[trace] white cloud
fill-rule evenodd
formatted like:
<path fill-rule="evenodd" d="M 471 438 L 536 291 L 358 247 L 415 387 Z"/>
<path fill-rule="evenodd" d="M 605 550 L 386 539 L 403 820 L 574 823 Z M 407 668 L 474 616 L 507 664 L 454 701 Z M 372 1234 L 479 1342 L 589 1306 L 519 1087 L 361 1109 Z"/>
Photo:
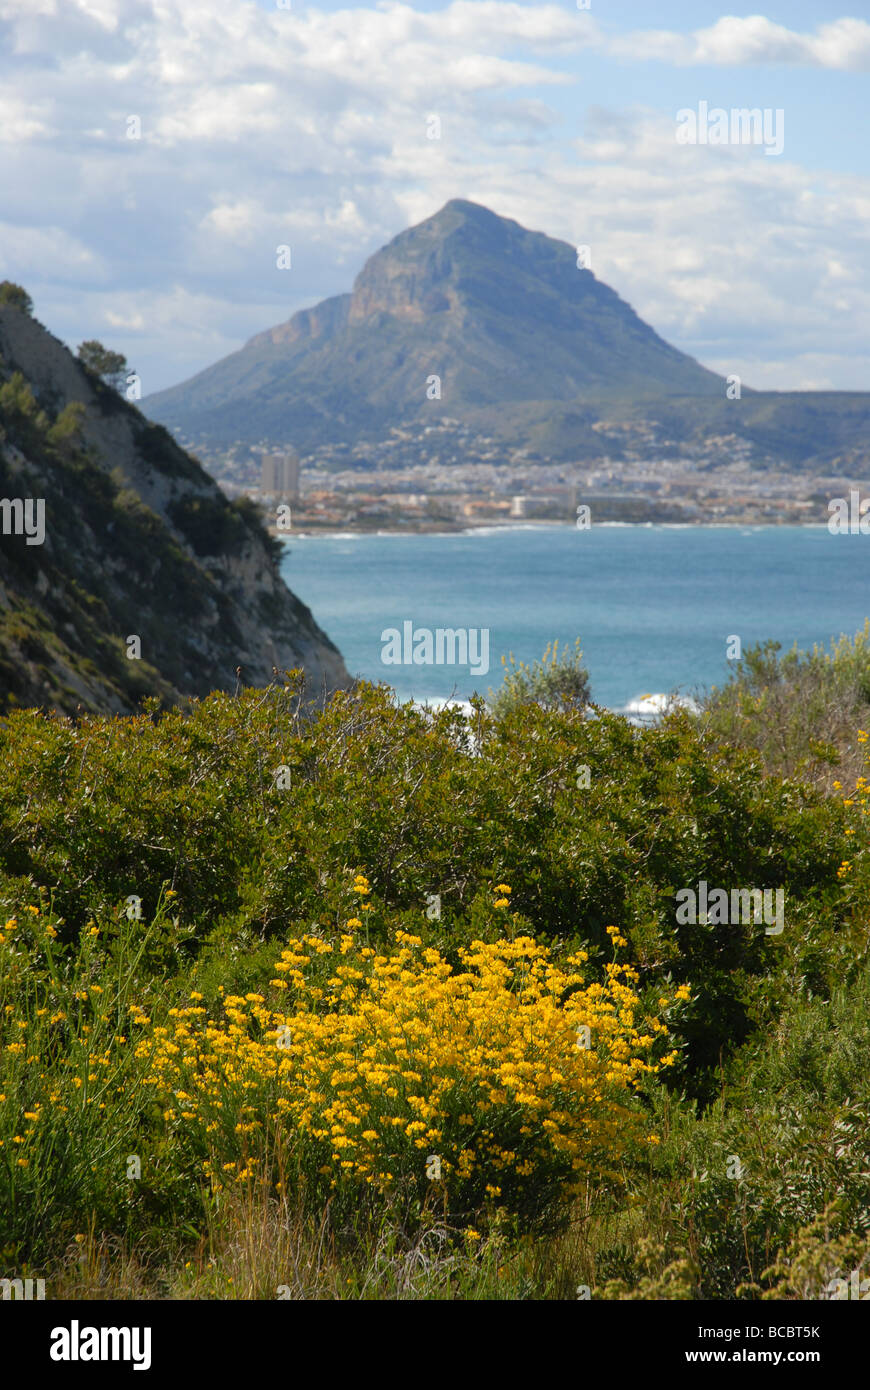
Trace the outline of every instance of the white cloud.
<path fill-rule="evenodd" d="M 119 313 L 108 308 L 105 313 L 105 320 L 109 326 L 133 332 L 142 332 L 146 326 L 145 316 L 141 312 L 126 313 Z"/>
<path fill-rule="evenodd" d="M 682 65 L 713 65 L 736 66 L 763 64 L 787 64 L 847 70 L 865 70 L 870 68 L 870 23 L 860 19 L 842 18 L 820 25 L 814 34 L 800 33 L 774 23 L 760 14 L 745 17 L 725 16 L 709 28 L 685 35 L 671 31 L 639 31 L 612 39 L 607 46 L 613 54 L 642 60 L 652 58 Z"/>
<path fill-rule="evenodd" d="M 79 278 L 86 284 L 98 279 L 103 270 L 102 258 L 63 228 L 56 226 L 19 225 L 6 221 L 0 223 L 0 274 L 5 278 L 27 277 L 36 280 L 55 277 L 68 285 L 72 278 Z"/>
<path fill-rule="evenodd" d="M 44 118 L 47 109 L 45 103 L 36 104 L 11 96 L 0 96 L 0 144 L 18 145 L 36 137 L 43 137 L 49 135 L 49 127 Z M 43 116 L 37 115 L 38 111 L 42 112 Z"/>
<path fill-rule="evenodd" d="M 221 203 L 210 211 L 202 221 L 201 226 L 207 232 L 214 230 L 231 241 L 249 242 L 257 226 L 262 223 L 264 215 L 262 207 L 254 199 Z"/>
<path fill-rule="evenodd" d="M 0 56 L 0 173 L 6 222 L 0 233 L 3 274 L 27 284 L 43 322 L 80 340 L 108 325 L 143 371 L 147 391 L 169 385 L 306 305 L 347 289 L 364 258 L 405 226 L 430 214 L 451 197 L 466 196 L 537 229 L 592 248 L 594 273 L 620 291 L 657 330 L 708 363 L 745 362 L 747 383 L 796 386 L 792 373 L 812 345 L 811 372 L 846 387 L 865 386 L 870 365 L 870 289 L 864 228 L 870 215 L 869 181 L 809 170 L 751 149 L 676 146 L 670 98 L 666 116 L 624 104 L 616 86 L 611 108 L 586 110 L 576 141 L 544 99 L 582 81 L 582 64 L 622 58 L 730 65 L 772 62 L 847 69 L 868 63 L 870 26 L 861 20 L 837 19 L 803 35 L 761 17 L 726 18 L 691 35 L 659 30 L 620 36 L 569 4 L 460 0 L 426 13 L 400 2 L 336 11 L 263 9 L 237 0 L 0 0 L 8 57 Z M 275 247 L 292 245 L 293 270 L 277 271 Z M 125 138 L 129 114 L 142 117 L 142 140 Z M 426 139 L 427 116 L 441 116 L 442 139 Z"/>

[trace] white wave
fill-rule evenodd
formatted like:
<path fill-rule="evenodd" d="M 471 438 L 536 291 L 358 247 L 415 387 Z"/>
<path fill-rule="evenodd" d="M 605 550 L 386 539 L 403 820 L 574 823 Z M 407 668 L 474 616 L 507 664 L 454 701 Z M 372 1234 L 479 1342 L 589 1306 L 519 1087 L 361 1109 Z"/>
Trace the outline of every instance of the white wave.
<path fill-rule="evenodd" d="M 473 708 L 470 701 L 460 699 L 440 697 L 423 697 L 425 698 L 411 701 L 415 706 L 422 709 L 429 708 L 435 710 L 440 710 L 447 707 L 457 709 L 470 717 L 473 713 Z"/>
<path fill-rule="evenodd" d="M 700 712 L 700 706 L 692 697 L 656 692 L 636 697 L 614 712 L 646 719 L 654 719 L 671 710 L 681 708 L 696 714 Z"/>
<path fill-rule="evenodd" d="M 521 523 L 484 526 L 485 525 L 467 527 L 462 534 L 468 535 L 485 536 L 519 532 L 540 531 L 546 529 L 554 529 L 569 524 L 556 522 L 543 522 L 538 524 L 532 523 Z"/>

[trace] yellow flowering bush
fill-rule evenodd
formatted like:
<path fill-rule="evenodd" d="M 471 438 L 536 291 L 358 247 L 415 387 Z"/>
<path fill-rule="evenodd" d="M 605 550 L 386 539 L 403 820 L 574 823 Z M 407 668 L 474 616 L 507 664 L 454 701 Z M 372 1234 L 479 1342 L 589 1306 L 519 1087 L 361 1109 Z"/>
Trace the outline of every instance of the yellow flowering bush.
<path fill-rule="evenodd" d="M 674 1058 L 661 1055 L 665 1025 L 657 1018 L 643 1018 L 633 969 L 610 963 L 603 983 L 584 984 L 582 951 L 557 965 L 530 936 L 458 949 L 458 969 L 418 937 L 398 931 L 394 947 L 385 955 L 345 934 L 335 946 L 313 934 L 291 939 L 281 953 L 272 987 L 281 1006 L 271 1008 L 262 994 L 226 996 L 221 1017 L 212 1020 L 198 1003 L 173 1011 L 174 1027 L 143 1029 L 136 1054 L 150 1063 L 149 1079 L 179 1139 L 192 1146 L 213 1184 L 249 1180 L 278 1145 L 291 1154 L 309 1195 L 397 1194 L 413 1207 L 432 1201 L 460 1220 L 488 1206 L 532 1219 L 552 1211 L 556 1199 L 569 1200 L 588 1174 L 611 1175 L 627 1147 L 647 1138 L 641 1111 L 630 1103 L 639 1080 Z"/>
<path fill-rule="evenodd" d="M 60 1298 L 92 1287 L 64 1271 L 80 1241 L 95 1296 L 264 1296 L 290 1277 L 296 1297 L 570 1297 L 579 1283 L 598 1291 L 614 1279 L 666 1298 L 690 1232 L 694 1298 L 741 1298 L 833 1197 L 844 1232 L 864 1233 L 868 1206 L 868 954 L 870 739 L 866 700 L 847 739 L 840 706 L 834 750 L 812 710 L 784 752 L 817 788 L 761 774 L 753 722 L 732 747 L 712 719 L 679 714 L 643 731 L 602 710 L 593 721 L 525 705 L 496 720 L 486 709 L 422 711 L 363 685 L 302 720 L 295 682 L 123 720 L 60 721 L 32 711 L 9 711 L 0 746 L 0 1239 L 8 1270 L 44 1272 Z M 700 880 L 786 888 L 785 932 L 675 923 L 675 892 Z M 583 1240 L 526 1240 L 526 1231 L 572 1210 L 583 1225 Z M 780 719 L 769 716 L 765 759 L 780 759 Z M 277 757 L 293 769 L 292 789 L 275 786 Z"/>

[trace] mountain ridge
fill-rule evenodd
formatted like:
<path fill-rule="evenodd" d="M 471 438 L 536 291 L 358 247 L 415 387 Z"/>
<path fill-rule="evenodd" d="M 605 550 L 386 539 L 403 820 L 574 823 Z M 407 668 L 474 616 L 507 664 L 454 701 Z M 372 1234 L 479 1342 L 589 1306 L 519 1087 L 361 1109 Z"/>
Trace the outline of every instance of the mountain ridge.
<path fill-rule="evenodd" d="M 511 399 L 577 401 L 604 393 L 632 388 L 640 395 L 724 394 L 724 380 L 660 338 L 615 292 L 577 263 L 576 249 L 465 200 L 454 199 L 432 217 L 400 233 L 366 261 L 349 294 L 333 296 L 252 337 L 242 348 L 179 386 L 148 396 L 143 404 L 152 416 L 187 431 L 209 423 L 194 416 L 213 410 L 216 431 L 238 401 L 255 405 L 267 433 L 271 424 L 294 428 L 302 445 L 342 431 L 342 420 L 363 432 L 426 414 L 426 376 L 437 374 L 452 414 L 500 405 L 509 378 Z"/>
<path fill-rule="evenodd" d="M 739 400 L 727 395 L 728 382 L 661 338 L 618 294 L 580 264 L 577 249 L 465 199 L 452 199 L 431 217 L 403 231 L 366 260 L 350 292 L 330 297 L 251 337 L 243 347 L 179 385 L 146 397 L 142 409 L 209 453 L 241 445 L 292 446 L 304 455 L 324 446 L 384 442 L 399 428 L 418 432 L 447 414 L 480 439 L 491 439 L 504 457 L 519 447 L 556 461 L 624 456 L 632 426 L 641 425 L 677 451 L 702 453 L 709 441 L 738 436 L 748 444 L 758 468 L 777 462 L 800 471 L 846 460 L 854 467 L 870 462 L 870 392 L 760 392 L 741 382 Z M 440 394 L 432 399 L 427 387 L 436 377 Z M 605 441 L 598 428 L 618 424 Z"/>

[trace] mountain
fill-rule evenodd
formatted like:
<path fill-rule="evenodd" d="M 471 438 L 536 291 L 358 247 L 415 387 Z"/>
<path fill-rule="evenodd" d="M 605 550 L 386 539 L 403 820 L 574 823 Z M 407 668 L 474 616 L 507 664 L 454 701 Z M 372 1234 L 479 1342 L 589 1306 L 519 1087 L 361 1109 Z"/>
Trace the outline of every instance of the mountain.
<path fill-rule="evenodd" d="M 509 448 L 521 446 L 558 459 L 620 454 L 619 444 L 595 431 L 599 421 L 617 422 L 627 438 L 635 426 L 651 426 L 664 438 L 690 445 L 737 433 L 761 452 L 804 464 L 867 447 L 870 395 L 863 393 L 756 392 L 743 385 L 740 402 L 726 398 L 726 381 L 665 342 L 615 292 L 578 265 L 576 249 L 466 200 L 450 200 L 437 214 L 398 235 L 367 261 L 349 294 L 335 296 L 252 338 L 244 347 L 181 384 L 145 398 L 144 411 L 205 449 L 218 450 L 234 443 L 292 445 L 304 452 L 321 445 L 385 440 L 393 428 L 437 423 L 439 413 Z M 427 398 L 427 380 L 440 377 L 440 400 Z"/>
<path fill-rule="evenodd" d="M 143 696 L 156 695 L 168 703 L 236 687 L 239 667 L 243 684 L 261 686 L 286 669 L 304 666 L 310 697 L 351 683 L 340 654 L 278 574 L 276 547 L 249 508 L 231 504 L 198 463 L 182 451 L 165 429 L 152 423 L 89 370 L 22 308 L 0 303 L 0 644 L 0 709 L 16 704 L 119 713 L 134 710 Z"/>
<path fill-rule="evenodd" d="M 469 202 L 453 199 L 436 215 L 402 233 L 368 260 L 350 293 L 332 298 L 251 339 L 245 347 L 181 385 L 146 398 L 148 414 L 189 434 L 230 441 L 253 430 L 256 437 L 290 437 L 300 448 L 324 441 L 380 436 L 402 421 L 432 419 L 433 402 L 427 398 L 427 377 L 440 376 L 443 410 L 464 420 L 497 418 L 503 404 L 596 401 L 607 395 L 724 395 L 724 381 L 662 340 L 618 295 L 577 264 L 576 249 Z"/>

